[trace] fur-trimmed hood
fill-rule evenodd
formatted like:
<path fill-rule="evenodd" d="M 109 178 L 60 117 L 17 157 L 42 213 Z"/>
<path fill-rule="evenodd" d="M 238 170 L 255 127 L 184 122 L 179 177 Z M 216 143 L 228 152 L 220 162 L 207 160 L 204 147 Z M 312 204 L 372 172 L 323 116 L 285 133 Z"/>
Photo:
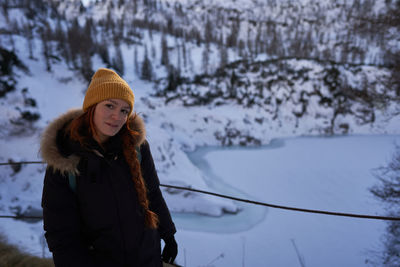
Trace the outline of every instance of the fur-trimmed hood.
<path fill-rule="evenodd" d="M 78 173 L 77 167 L 80 160 L 80 156 L 73 154 L 67 157 L 66 157 L 60 152 L 57 143 L 57 135 L 60 130 L 70 121 L 75 118 L 83 114 L 83 109 L 72 109 L 58 117 L 47 126 L 42 135 L 40 149 L 42 158 L 48 165 L 50 167 L 63 173 Z M 139 132 L 140 134 L 137 145 L 141 145 L 145 140 L 146 133 L 145 129 L 145 125 L 141 117 L 140 118 L 137 114 L 130 125 L 131 129 Z"/>

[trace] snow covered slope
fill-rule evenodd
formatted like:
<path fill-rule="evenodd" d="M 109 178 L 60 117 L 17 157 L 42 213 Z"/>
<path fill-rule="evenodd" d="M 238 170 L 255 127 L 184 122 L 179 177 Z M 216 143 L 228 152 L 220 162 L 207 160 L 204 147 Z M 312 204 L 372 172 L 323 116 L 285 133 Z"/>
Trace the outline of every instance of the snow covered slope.
<path fill-rule="evenodd" d="M 347 18 L 349 14 L 374 14 L 385 10 L 384 1 L 286 1 L 142 1 L 98 1 L 92 5 L 81 6 L 79 1 L 37 1 L 37 5 L 22 6 L 22 1 L 1 1 L 8 6 L 0 17 L 1 76 L 0 99 L 0 162 L 41 160 L 38 156 L 40 134 L 49 122 L 70 108 L 81 106 L 89 75 L 99 67 L 116 67 L 132 87 L 136 97 L 135 110 L 145 119 L 149 140 L 159 175 L 162 183 L 205 189 L 209 188 L 201 172 L 188 158 L 187 153 L 203 146 L 228 146 L 233 145 L 254 146 L 268 144 L 273 138 L 308 135 L 357 134 L 400 134 L 399 100 L 397 90 L 386 85 L 392 69 L 382 57 L 383 48 L 400 50 L 398 37 L 383 41 L 396 33 L 393 29 L 384 35 L 374 34 L 363 36 L 356 33 Z M 39 165 L 0 166 L 0 214 L 13 214 L 40 211 L 41 190 L 45 166 Z M 170 208 L 175 213 L 193 213 L 218 217 L 239 212 L 239 207 L 230 201 L 172 190 L 163 190 Z M 152 69 L 150 81 L 143 81 L 143 63 L 146 56 L 150 59 Z M 168 53 L 168 64 L 162 61 Z M 118 2 L 125 2 L 124 6 L 118 6 Z"/>

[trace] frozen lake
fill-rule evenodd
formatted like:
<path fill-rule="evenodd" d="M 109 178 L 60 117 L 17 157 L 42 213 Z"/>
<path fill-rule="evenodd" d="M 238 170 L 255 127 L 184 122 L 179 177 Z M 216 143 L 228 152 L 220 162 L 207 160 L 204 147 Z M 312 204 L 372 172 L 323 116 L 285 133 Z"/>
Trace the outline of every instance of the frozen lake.
<path fill-rule="evenodd" d="M 386 164 L 391 159 L 396 143 L 400 144 L 400 136 L 381 136 L 351 136 L 326 138 L 312 137 L 304 137 L 274 140 L 270 145 L 259 148 L 202 148 L 189 155 L 192 161 L 204 172 L 208 185 L 216 192 L 281 205 L 359 214 L 384 215 L 384 209 L 381 203 L 368 191 L 378 180 L 372 175 L 373 169 Z M 253 206 L 248 204 L 239 204 L 244 210 L 236 215 L 228 215 L 221 218 L 211 218 L 195 215 L 173 215 L 179 230 L 178 236 L 181 251 L 177 262 L 191 266 L 301 266 L 299 258 L 308 266 L 365 266 L 376 258 L 382 248 L 382 240 L 385 229 L 385 223 L 379 220 L 361 219 L 304 213 Z"/>
<path fill-rule="evenodd" d="M 369 193 L 369 188 L 378 182 L 372 173 L 374 169 L 387 163 L 391 158 L 395 149 L 395 143 L 400 144 L 400 135 L 377 135 L 375 136 L 352 136 L 327 138 L 311 137 L 302 137 L 273 140 L 270 145 L 256 148 L 237 147 L 233 148 L 209 147 L 199 149 L 188 156 L 203 173 L 207 184 L 215 192 L 273 204 L 303 208 L 362 214 L 385 215 L 383 205 Z M 218 218 L 192 214 L 172 214 L 178 230 L 176 237 L 179 245 L 178 264 L 186 266 L 283 266 L 301 266 L 300 260 L 306 267 L 333 266 L 369 266 L 381 253 L 386 223 L 378 220 L 347 218 L 274 209 L 242 203 L 236 203 L 242 210 L 237 214 L 228 214 Z M 42 222 L 30 224 L 10 219 L 2 219 L 0 226 L 0 230 L 13 244 L 17 244 L 24 250 L 39 256 L 50 256 L 42 237 Z"/>

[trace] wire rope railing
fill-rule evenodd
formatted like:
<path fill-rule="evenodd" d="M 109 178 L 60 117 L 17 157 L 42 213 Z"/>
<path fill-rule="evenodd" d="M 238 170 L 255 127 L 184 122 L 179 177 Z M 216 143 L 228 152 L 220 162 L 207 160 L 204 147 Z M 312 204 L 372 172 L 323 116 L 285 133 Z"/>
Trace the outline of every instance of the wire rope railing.
<path fill-rule="evenodd" d="M 314 209 L 310 209 L 295 207 L 274 204 L 236 197 L 204 190 L 197 189 L 190 187 L 177 186 L 173 185 L 164 184 L 160 184 L 161 188 L 162 187 L 179 190 L 188 191 L 199 193 L 232 200 L 246 203 L 256 205 L 279 209 L 301 212 L 327 215 L 344 217 L 348 217 L 364 219 L 384 220 L 389 221 L 400 221 L 400 217 L 385 216 L 362 214 L 349 213 L 330 211 Z M 28 219 L 42 219 L 42 216 L 36 216 L 14 215 L 0 215 L 0 218 Z M 39 161 L 22 161 L 20 162 L 14 162 L 0 163 L 0 166 L 11 165 L 34 164 L 45 164 L 45 162 Z"/>

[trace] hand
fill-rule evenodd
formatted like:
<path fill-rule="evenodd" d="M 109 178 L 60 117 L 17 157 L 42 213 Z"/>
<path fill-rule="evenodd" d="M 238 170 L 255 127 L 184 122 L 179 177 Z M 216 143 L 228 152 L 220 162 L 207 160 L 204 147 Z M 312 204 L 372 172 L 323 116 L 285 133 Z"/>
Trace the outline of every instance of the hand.
<path fill-rule="evenodd" d="M 178 253 L 178 246 L 174 237 L 175 236 L 170 236 L 172 237 L 167 238 L 164 240 L 165 244 L 164 248 L 162 252 L 162 260 L 167 263 L 173 264 L 174 261 Z"/>

